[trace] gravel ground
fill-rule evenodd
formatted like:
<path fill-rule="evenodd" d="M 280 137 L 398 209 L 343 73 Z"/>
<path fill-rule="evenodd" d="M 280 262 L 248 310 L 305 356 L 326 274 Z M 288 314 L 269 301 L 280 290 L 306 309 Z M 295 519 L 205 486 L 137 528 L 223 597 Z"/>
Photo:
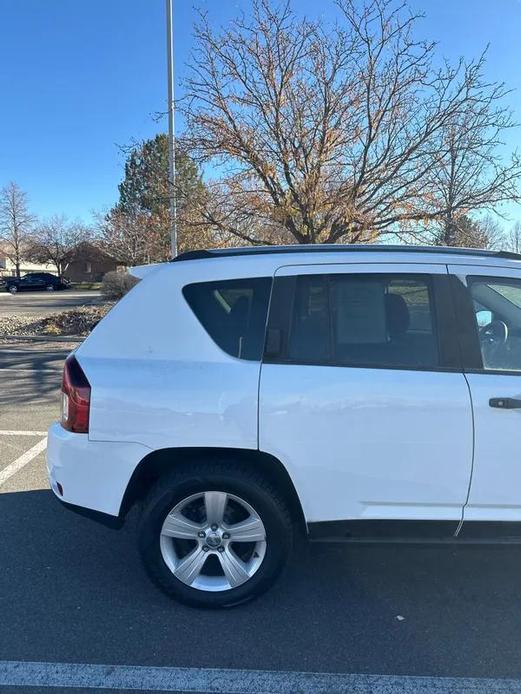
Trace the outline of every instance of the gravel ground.
<path fill-rule="evenodd" d="M 98 306 L 86 306 L 64 311 L 40 318 L 33 316 L 9 315 L 0 318 L 0 338 L 13 335 L 32 336 L 86 336 L 95 324 L 105 316 L 113 304 L 108 302 Z"/>

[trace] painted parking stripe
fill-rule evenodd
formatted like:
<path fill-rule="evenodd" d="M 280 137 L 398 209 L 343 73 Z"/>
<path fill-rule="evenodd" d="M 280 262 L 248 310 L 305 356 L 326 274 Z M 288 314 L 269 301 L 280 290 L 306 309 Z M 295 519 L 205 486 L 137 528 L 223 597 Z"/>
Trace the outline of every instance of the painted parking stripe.
<path fill-rule="evenodd" d="M 42 452 L 46 449 L 47 443 L 47 438 L 44 438 L 23 454 L 12 463 L 0 471 L 0 487 L 10 478 L 22 469 Z"/>
<path fill-rule="evenodd" d="M 207 694 L 424 694 L 436 693 L 467 694 L 501 694 L 521 692 L 521 680 L 435 677 L 398 676 L 239 670 L 127 666 L 11 661 L 0 661 L 0 686 L 106 689 L 159 691 Z"/>
<path fill-rule="evenodd" d="M 25 430 L 21 431 L 15 430 L 0 430 L 0 436 L 17 436 L 21 437 L 26 436 L 46 436 L 48 432 L 42 431 L 29 431 Z"/>

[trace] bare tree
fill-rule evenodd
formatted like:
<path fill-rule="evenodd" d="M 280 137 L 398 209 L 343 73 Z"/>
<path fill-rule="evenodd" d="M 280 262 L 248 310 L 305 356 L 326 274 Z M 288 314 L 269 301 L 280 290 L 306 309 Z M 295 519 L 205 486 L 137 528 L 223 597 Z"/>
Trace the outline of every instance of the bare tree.
<path fill-rule="evenodd" d="M 54 265 L 58 274 L 62 275 L 75 255 L 77 247 L 80 243 L 87 241 L 91 238 L 92 232 L 88 227 L 78 222 L 71 222 L 64 216 L 53 216 L 39 224 L 35 230 L 29 252 L 29 256 L 34 260 L 43 263 L 50 263 Z"/>
<path fill-rule="evenodd" d="M 478 217 L 471 217 L 465 214 L 461 214 L 452 216 L 450 231 L 450 244 L 447 243 L 447 220 L 443 218 L 434 223 L 434 237 L 425 236 L 436 245 L 447 245 L 471 248 L 496 249 L 502 246 L 504 237 L 500 222 L 489 214 Z"/>
<path fill-rule="evenodd" d="M 20 266 L 26 250 L 32 229 L 34 218 L 30 213 L 28 208 L 27 195 L 15 182 L 9 182 L 0 192 L 0 241 L 8 258 L 15 266 L 16 276 L 20 278 Z"/>
<path fill-rule="evenodd" d="M 237 17 L 226 30 L 214 31 L 203 14 L 196 29 L 196 46 L 183 107 L 188 127 L 188 143 L 192 155 L 202 162 L 211 162 L 221 177 L 208 183 L 202 223 L 251 243 L 291 240 L 303 243 L 372 241 L 382 233 L 408 232 L 413 224 L 490 205 L 518 195 L 514 179 L 521 171 L 518 160 L 502 165 L 492 150 L 503 129 L 513 124 L 505 112 L 495 106 L 505 95 L 504 87 L 483 81 L 483 60 L 435 68 L 435 44 L 417 40 L 416 16 L 394 0 L 337 0 L 344 21 L 332 26 L 320 20 L 298 19 L 288 2 L 275 6 L 268 0 L 254 0 L 252 18 Z M 450 156 L 447 134 L 452 132 L 459 152 L 465 141 L 473 156 L 467 157 L 464 181 L 453 194 L 449 205 L 439 190 L 441 174 Z M 481 156 L 484 164 L 475 177 L 469 175 Z"/>
<path fill-rule="evenodd" d="M 471 67 L 471 81 L 475 88 L 462 105 L 461 110 L 450 119 L 441 131 L 439 149 L 435 151 L 429 172 L 437 206 L 443 210 L 443 245 L 457 245 L 458 231 L 458 219 L 466 212 L 473 209 L 495 210 L 500 203 L 518 199 L 518 183 L 521 172 L 521 160 L 515 152 L 506 164 L 501 154 L 502 135 L 505 131 L 516 126 L 510 109 L 503 104 L 508 92 L 503 83 L 490 84 L 483 81 L 484 54 L 477 63 Z"/>
<path fill-rule="evenodd" d="M 521 254 L 521 222 L 517 221 L 507 233 L 505 239 L 505 245 L 507 250 L 520 254 Z"/>
<path fill-rule="evenodd" d="M 98 216 L 99 242 L 105 252 L 119 262 L 127 266 L 131 266 L 148 263 L 155 259 L 156 235 L 154 231 L 155 225 L 151 223 L 151 216 L 136 205 L 127 205 L 124 209 L 117 206 L 107 214 Z"/>

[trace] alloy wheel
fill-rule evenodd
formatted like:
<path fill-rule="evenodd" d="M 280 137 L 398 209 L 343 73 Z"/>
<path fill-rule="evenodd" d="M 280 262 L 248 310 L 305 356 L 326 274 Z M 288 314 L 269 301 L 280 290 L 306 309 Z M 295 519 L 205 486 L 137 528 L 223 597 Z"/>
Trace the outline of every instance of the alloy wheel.
<path fill-rule="evenodd" d="M 206 491 L 191 495 L 182 500 L 167 514 L 161 529 L 160 546 L 163 559 L 176 578 L 186 585 L 199 590 L 213 592 L 230 590 L 243 584 L 252 578 L 260 567 L 266 553 L 267 544 L 265 527 L 260 517 L 250 504 L 238 496 L 221 491 Z"/>

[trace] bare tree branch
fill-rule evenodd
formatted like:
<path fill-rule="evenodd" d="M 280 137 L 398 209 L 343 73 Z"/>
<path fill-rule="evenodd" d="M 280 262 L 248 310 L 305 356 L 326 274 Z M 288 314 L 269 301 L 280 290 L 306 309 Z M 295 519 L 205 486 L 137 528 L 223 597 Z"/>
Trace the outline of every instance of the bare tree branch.
<path fill-rule="evenodd" d="M 27 195 L 15 182 L 10 182 L 0 192 L 0 243 L 5 254 L 15 266 L 16 276 L 20 278 L 20 265 L 25 255 L 30 238 L 35 217 L 29 213 Z"/>
<path fill-rule="evenodd" d="M 277 5 L 267 0 L 254 0 L 252 17 L 238 16 L 226 29 L 214 31 L 203 13 L 196 28 L 196 46 L 181 106 L 188 126 L 185 145 L 196 160 L 210 163 L 220 180 L 211 183 L 197 222 L 250 243 L 273 243 L 278 237 L 303 243 L 372 241 L 384 233 L 401 234 L 428 220 L 445 219 L 476 209 L 488 209 L 504 201 L 518 199 L 517 181 L 521 168 L 517 155 L 507 162 L 500 157 L 501 135 L 515 124 L 503 104 L 507 91 L 503 84 L 487 82 L 483 76 L 485 55 L 469 63 L 436 65 L 436 44 L 416 39 L 418 16 L 396 0 L 337 0 L 342 19 L 336 26 L 297 17 L 289 2 Z"/>
<path fill-rule="evenodd" d="M 27 256 L 41 263 L 53 263 L 59 276 L 64 273 L 75 254 L 78 244 L 91 239 L 92 233 L 88 227 L 78 222 L 72 222 L 63 216 L 54 216 L 38 224 L 33 234 Z"/>

